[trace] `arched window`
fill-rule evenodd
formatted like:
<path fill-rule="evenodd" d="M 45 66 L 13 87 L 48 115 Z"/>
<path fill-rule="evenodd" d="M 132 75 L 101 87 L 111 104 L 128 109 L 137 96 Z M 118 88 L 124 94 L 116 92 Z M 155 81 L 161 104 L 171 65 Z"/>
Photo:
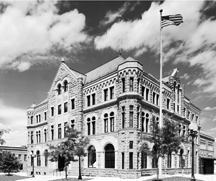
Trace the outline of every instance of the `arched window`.
<path fill-rule="evenodd" d="M 167 156 L 167 167 L 170 168 L 172 167 L 172 153 L 170 152 Z"/>
<path fill-rule="evenodd" d="M 68 90 L 68 81 L 66 79 L 64 82 L 64 92 L 67 92 Z"/>
<path fill-rule="evenodd" d="M 108 114 L 106 112 L 104 115 L 104 131 L 105 133 L 108 132 Z"/>
<path fill-rule="evenodd" d="M 58 95 L 62 94 L 61 93 L 61 84 L 58 84 L 57 89 Z"/>
<path fill-rule="evenodd" d="M 94 163 L 96 162 L 96 151 L 94 146 L 90 146 L 88 149 L 88 167 L 95 167 Z"/>
<path fill-rule="evenodd" d="M 39 149 L 36 153 L 37 162 L 37 166 L 41 166 L 41 159 L 40 152 Z"/>
<path fill-rule="evenodd" d="M 95 121 L 96 119 L 94 115 L 92 118 L 92 133 L 94 136 L 95 132 Z"/>
<path fill-rule="evenodd" d="M 159 117 L 156 117 L 156 120 L 158 126 L 159 124 Z"/>
<path fill-rule="evenodd" d="M 147 168 L 147 154 L 145 150 L 142 150 L 141 155 L 141 168 Z M 143 147 L 143 149 L 147 148 L 146 149 L 148 148 L 148 144 L 146 143 L 144 143 L 142 147 Z"/>
<path fill-rule="evenodd" d="M 141 130 L 144 131 L 145 129 L 145 112 L 142 112 L 142 118 L 141 122 L 142 120 L 141 126 Z"/>
<path fill-rule="evenodd" d="M 87 131 L 89 136 L 91 133 L 90 129 L 91 131 L 90 126 L 90 118 L 88 118 L 87 121 Z"/>
<path fill-rule="evenodd" d="M 105 168 L 115 168 L 115 152 L 114 148 L 112 144 L 107 144 L 105 147 Z"/>
<path fill-rule="evenodd" d="M 180 150 L 179 161 L 179 167 L 183 166 L 182 165 L 183 158 L 183 154 L 184 150 L 182 149 Z"/>
<path fill-rule="evenodd" d="M 157 150 L 155 146 L 153 146 L 153 150 L 151 151 L 153 151 L 152 162 L 152 168 L 157 168 Z"/>
<path fill-rule="evenodd" d="M 110 132 L 113 132 L 114 130 L 114 112 L 111 112 L 110 115 Z"/>
<path fill-rule="evenodd" d="M 47 165 L 48 167 L 48 150 L 45 150 L 44 154 L 45 162 L 44 161 L 46 167 Z"/>

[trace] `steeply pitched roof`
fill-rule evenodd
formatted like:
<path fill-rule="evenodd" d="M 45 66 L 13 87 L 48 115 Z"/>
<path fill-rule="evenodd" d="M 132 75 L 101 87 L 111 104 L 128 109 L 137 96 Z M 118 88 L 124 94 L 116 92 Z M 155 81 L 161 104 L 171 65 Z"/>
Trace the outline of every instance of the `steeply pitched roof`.
<path fill-rule="evenodd" d="M 118 56 L 118 57 L 98 67 L 94 69 L 87 73 L 86 74 L 86 83 L 90 82 L 98 78 L 114 71 L 117 70 L 119 64 L 123 63 L 124 61 L 125 63 L 125 59 L 121 56 Z"/>

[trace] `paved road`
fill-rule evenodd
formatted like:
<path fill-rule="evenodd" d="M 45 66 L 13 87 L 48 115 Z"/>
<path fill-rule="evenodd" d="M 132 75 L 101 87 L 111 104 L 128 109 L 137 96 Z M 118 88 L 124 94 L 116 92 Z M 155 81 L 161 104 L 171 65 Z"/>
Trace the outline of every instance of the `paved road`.
<path fill-rule="evenodd" d="M 95 177 L 90 181 L 144 181 L 153 178 L 157 177 L 155 176 L 146 176 L 138 179 L 122 179 L 114 177 Z M 36 175 L 35 177 L 26 179 L 21 179 L 18 181 L 51 181 L 49 180 L 64 178 L 64 176 L 52 176 Z M 205 181 L 216 181 L 216 175 L 207 175 L 195 174 L 195 178 L 198 179 Z M 165 175 L 162 177 L 168 177 L 179 176 L 183 176 L 179 174 L 177 175 Z M 18 173 L 18 175 L 26 176 L 26 173 Z M 190 175 L 184 175 L 184 177 L 186 177 L 190 178 Z M 90 178 L 88 177 L 82 177 L 85 178 Z"/>

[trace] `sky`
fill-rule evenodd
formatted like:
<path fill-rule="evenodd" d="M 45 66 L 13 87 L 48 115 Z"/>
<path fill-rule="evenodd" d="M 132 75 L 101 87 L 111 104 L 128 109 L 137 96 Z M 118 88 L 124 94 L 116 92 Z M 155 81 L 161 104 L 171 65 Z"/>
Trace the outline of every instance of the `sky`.
<path fill-rule="evenodd" d="M 178 26 L 169 26 L 162 29 L 163 48 L 163 76 L 170 74 L 174 68 L 179 68 L 182 83 L 185 87 L 186 96 L 202 110 L 201 119 L 202 130 L 216 139 L 216 42 L 216 2 L 199 0 L 195 1 L 178 0 L 166 1 L 99 1 L 82 1 L 34 0 L 28 1 L 9 0 L 0 2 L 0 128 L 10 129 L 10 133 L 3 136 L 7 145 L 19 146 L 27 144 L 27 120 L 26 111 L 28 107 L 34 103 L 38 104 L 45 99 L 63 57 L 69 67 L 83 73 L 87 72 L 118 56 L 120 51 L 122 56 L 126 58 L 130 56 L 138 60 L 143 64 L 144 70 L 157 78 L 159 77 L 160 33 L 160 15 L 159 10 L 163 8 L 163 15 L 182 14 L 184 22 Z"/>

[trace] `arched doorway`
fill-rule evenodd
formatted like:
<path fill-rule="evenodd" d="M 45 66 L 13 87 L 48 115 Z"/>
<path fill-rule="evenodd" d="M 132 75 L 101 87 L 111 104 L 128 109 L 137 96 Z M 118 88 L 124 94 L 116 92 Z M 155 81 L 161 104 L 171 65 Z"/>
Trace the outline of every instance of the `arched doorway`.
<path fill-rule="evenodd" d="M 63 171 L 65 166 L 65 157 L 64 156 L 59 154 L 58 157 L 58 169 L 59 171 Z"/>
<path fill-rule="evenodd" d="M 182 164 L 184 164 L 183 161 L 183 156 L 184 150 L 182 149 L 180 150 L 179 159 L 179 168 L 183 166 Z"/>
<path fill-rule="evenodd" d="M 96 151 L 94 146 L 90 146 L 88 149 L 88 167 L 95 167 L 94 163 L 96 162 Z"/>
<path fill-rule="evenodd" d="M 114 146 L 111 144 L 107 144 L 105 147 L 105 168 L 115 168 L 115 153 Z"/>
<path fill-rule="evenodd" d="M 39 149 L 36 153 L 37 162 L 37 166 L 41 166 L 41 159 L 40 152 Z"/>
<path fill-rule="evenodd" d="M 157 168 L 157 150 L 155 144 L 152 149 L 153 154 L 152 161 L 152 168 Z"/>

